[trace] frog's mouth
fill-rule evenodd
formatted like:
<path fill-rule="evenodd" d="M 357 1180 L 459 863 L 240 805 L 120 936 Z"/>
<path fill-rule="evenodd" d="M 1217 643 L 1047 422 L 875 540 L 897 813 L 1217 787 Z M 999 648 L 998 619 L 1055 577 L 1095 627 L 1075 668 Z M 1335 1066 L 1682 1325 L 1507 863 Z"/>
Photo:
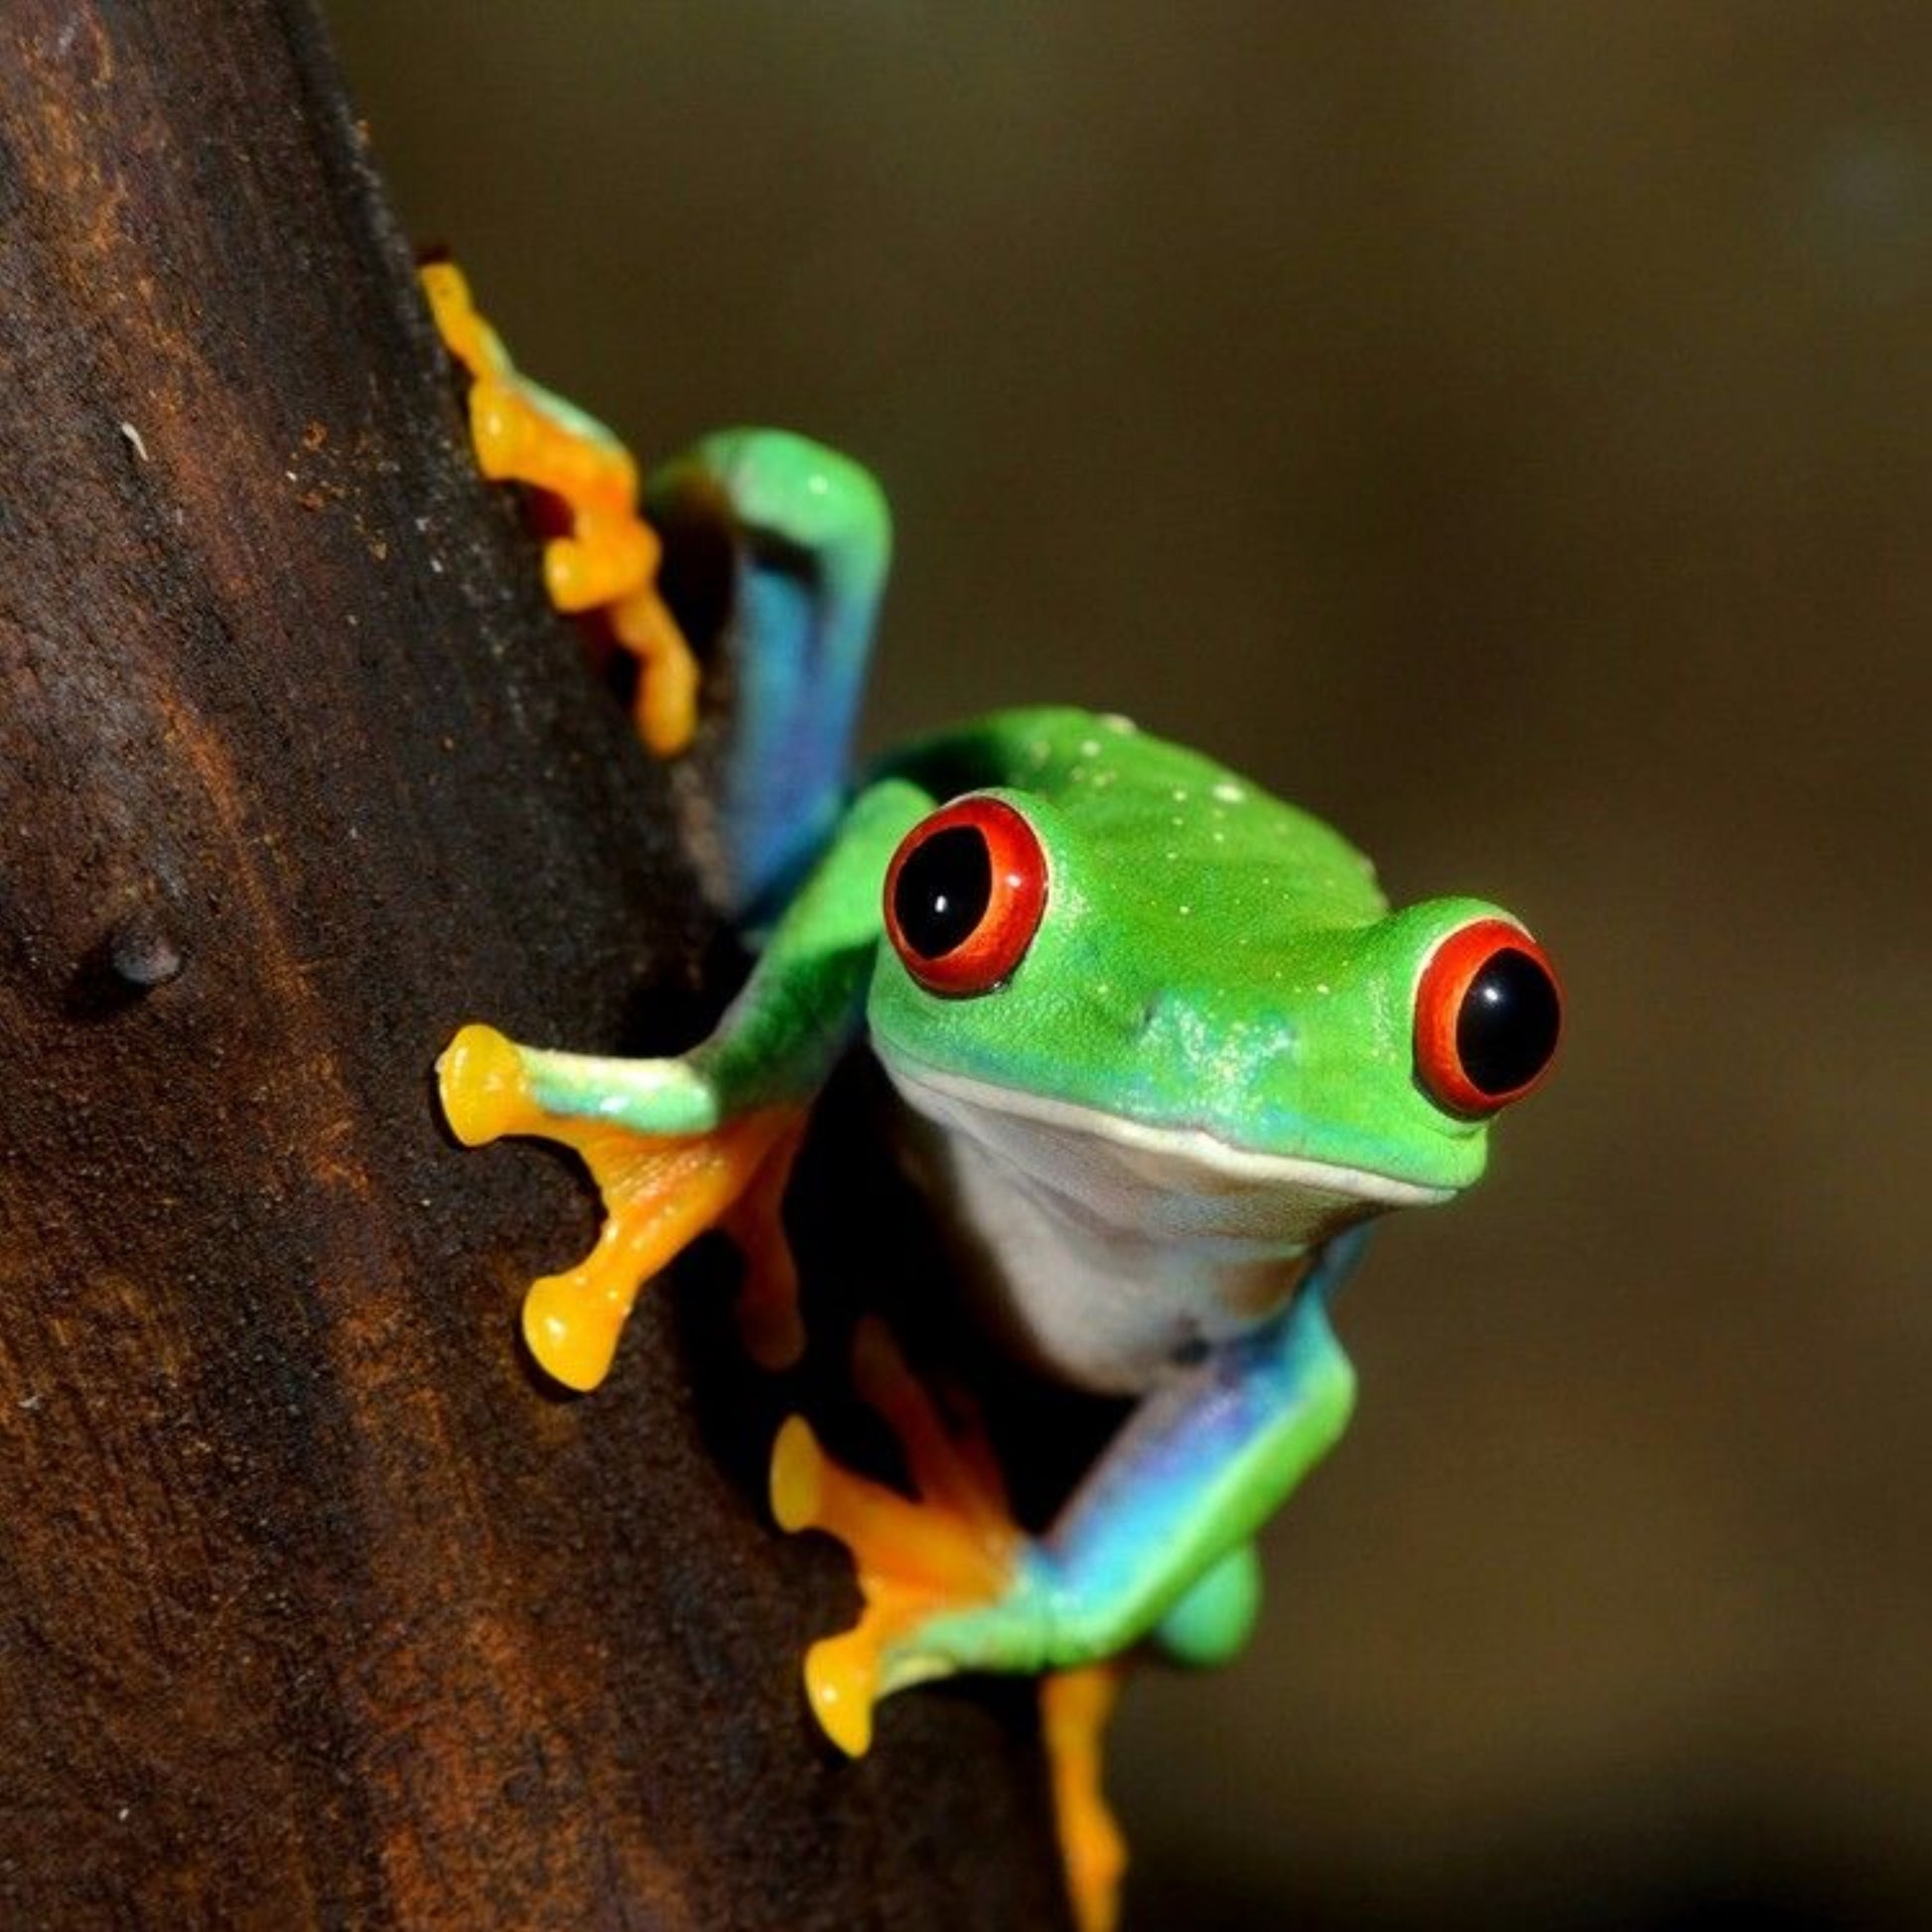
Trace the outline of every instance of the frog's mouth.
<path fill-rule="evenodd" d="M 1005 1088 L 893 1054 L 887 1068 L 903 1099 L 934 1125 L 972 1140 L 989 1156 L 1015 1168 L 1031 1187 L 1053 1193 L 1065 1212 L 1112 1230 L 1138 1229 L 1151 1236 L 1305 1252 L 1356 1221 L 1389 1209 L 1446 1202 L 1457 1189 L 1416 1182 L 1362 1168 L 1241 1147 L 1201 1129 L 1159 1127 L 1065 1100 Z"/>

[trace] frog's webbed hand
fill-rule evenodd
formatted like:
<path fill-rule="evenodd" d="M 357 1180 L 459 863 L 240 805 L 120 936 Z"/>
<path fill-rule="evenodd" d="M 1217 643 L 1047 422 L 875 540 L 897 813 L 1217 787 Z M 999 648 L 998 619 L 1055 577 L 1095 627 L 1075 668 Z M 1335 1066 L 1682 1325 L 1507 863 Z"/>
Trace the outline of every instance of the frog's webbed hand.
<path fill-rule="evenodd" d="M 1040 1681 L 1041 1729 L 1051 1772 L 1057 1831 L 1078 1932 L 1112 1932 L 1118 1920 L 1120 1890 L 1128 1860 L 1126 1844 L 1103 1793 L 1103 1742 L 1126 1673 L 1126 1661 L 1118 1660 L 1050 1673 Z"/>
<path fill-rule="evenodd" d="M 577 1266 L 533 1281 L 522 1305 L 522 1332 L 533 1356 L 547 1374 L 574 1390 L 595 1389 L 608 1373 L 626 1316 L 642 1284 L 701 1233 L 718 1226 L 732 1232 L 748 1255 L 743 1316 L 747 1342 L 759 1360 L 781 1367 L 798 1353 L 794 1283 L 775 1208 L 804 1121 L 803 1107 L 770 1106 L 728 1120 L 719 1116 L 714 1094 L 679 1061 L 604 1061 L 519 1046 L 491 1028 L 474 1024 L 461 1031 L 438 1063 L 445 1112 L 458 1138 L 475 1147 L 508 1135 L 542 1138 L 570 1147 L 582 1158 L 600 1193 L 605 1217 L 596 1246 Z M 646 1132 L 600 1117 L 599 1108 L 621 1099 L 627 1119 L 650 1118 L 652 1099 L 664 1100 L 668 1119 L 703 1111 L 717 1120 L 708 1130 Z M 638 1077 L 655 1074 L 662 1082 L 653 1095 Z"/>
<path fill-rule="evenodd" d="M 857 1392 L 888 1422 L 899 1444 L 916 1500 L 845 1468 L 827 1455 L 802 1418 L 790 1418 L 775 1443 L 769 1479 L 773 1512 L 785 1530 L 822 1529 L 845 1543 L 855 1559 L 864 1607 L 858 1624 L 809 1648 L 804 1671 L 808 1697 L 825 1732 L 845 1751 L 860 1756 L 871 1746 L 874 1704 L 886 1694 L 950 1669 L 922 1635 L 950 1615 L 992 1614 L 1023 1591 L 1027 1541 L 1012 1518 L 997 1459 L 973 1413 L 954 1395 L 954 1419 L 946 1419 L 905 1366 L 883 1324 L 868 1319 L 856 1332 L 853 1367 Z M 1118 1664 L 1054 1672 L 1042 1684 L 1042 1735 L 1050 1758 L 1058 1831 L 1080 1932 L 1108 1932 L 1115 1922 L 1126 1849 L 1101 1793 L 1101 1738 L 1120 1687 Z"/>
<path fill-rule="evenodd" d="M 909 1645 L 935 1619 L 964 1608 L 995 1605 L 1012 1591 L 1026 1541 L 1013 1520 L 992 1447 L 968 1412 L 957 1426 L 948 1422 L 909 1372 L 882 1323 L 868 1319 L 856 1330 L 853 1381 L 862 1399 L 888 1422 L 898 1442 L 916 1500 L 848 1469 L 828 1456 L 801 1416 L 788 1419 L 774 1443 L 769 1480 L 772 1512 L 784 1530 L 821 1529 L 843 1541 L 854 1558 L 865 1606 L 857 1626 L 812 1645 L 804 1664 L 807 1695 L 826 1734 L 855 1757 L 870 1748 L 874 1705 L 882 1696 L 943 1670 L 922 1669 Z"/>
<path fill-rule="evenodd" d="M 882 883 L 894 846 L 932 802 L 916 786 L 889 779 L 855 800 L 830 849 L 780 919 L 743 991 L 708 1039 L 678 1059 L 624 1060 L 543 1050 L 517 1044 L 485 1026 L 464 1028 L 438 1062 L 444 1111 L 457 1137 L 473 1147 L 508 1135 L 550 1139 L 582 1156 L 602 1195 L 606 1219 L 596 1247 L 578 1267 L 534 1282 L 525 1300 L 522 1332 L 546 1373 L 574 1389 L 594 1389 L 609 1370 L 624 1320 L 641 1285 L 706 1229 L 725 1228 L 746 1252 L 749 1273 L 743 1307 L 748 1343 L 760 1360 L 776 1365 L 795 1357 L 799 1343 L 791 1263 L 778 1217 L 785 1177 L 811 1103 L 860 1022 L 880 933 Z"/>

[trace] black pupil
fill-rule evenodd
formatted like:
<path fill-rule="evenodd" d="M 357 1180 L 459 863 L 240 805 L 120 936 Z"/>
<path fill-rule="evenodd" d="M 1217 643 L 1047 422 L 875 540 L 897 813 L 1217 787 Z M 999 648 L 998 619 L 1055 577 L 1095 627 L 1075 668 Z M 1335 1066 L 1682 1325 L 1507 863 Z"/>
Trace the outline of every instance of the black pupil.
<path fill-rule="evenodd" d="M 1560 1025 L 1560 999 L 1550 974 L 1530 955 L 1507 946 L 1490 955 L 1467 988 L 1456 1020 L 1456 1051 L 1467 1079 L 1485 1095 L 1505 1095 L 1528 1084 L 1547 1064 L 1556 1046 Z"/>
<path fill-rule="evenodd" d="M 894 909 L 898 928 L 907 946 L 923 959 L 936 960 L 951 952 L 973 934 L 984 917 L 992 897 L 993 872 L 990 852 L 984 835 L 974 827 L 961 825 L 935 832 L 905 859 L 896 883 Z"/>

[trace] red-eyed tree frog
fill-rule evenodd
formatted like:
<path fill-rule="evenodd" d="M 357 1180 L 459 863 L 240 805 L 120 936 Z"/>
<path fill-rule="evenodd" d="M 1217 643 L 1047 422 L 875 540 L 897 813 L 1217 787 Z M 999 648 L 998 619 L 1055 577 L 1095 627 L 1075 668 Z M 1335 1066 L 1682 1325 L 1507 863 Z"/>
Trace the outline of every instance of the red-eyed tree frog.
<path fill-rule="evenodd" d="M 703 516 L 727 533 L 739 746 L 717 807 L 735 908 L 764 939 L 748 983 L 709 1038 L 678 1058 L 621 1061 L 515 1044 L 482 1026 L 465 1029 L 441 1061 L 445 1110 L 464 1142 L 539 1134 L 579 1149 L 603 1189 L 609 1219 L 590 1259 L 530 1289 L 523 1331 L 538 1364 L 576 1390 L 604 1378 L 636 1288 L 704 1228 L 728 1226 L 748 1250 L 752 1341 L 773 1363 L 797 1348 L 777 1205 L 802 1121 L 839 1057 L 863 1043 L 890 1075 L 906 1162 L 950 1235 L 985 1320 L 1035 1365 L 1069 1383 L 1137 1398 L 1129 1420 L 1043 1535 L 1015 1529 L 983 1445 L 951 1437 L 875 1335 L 861 1381 L 899 1430 L 920 1494 L 914 1501 L 834 1465 L 797 1420 L 776 1441 L 771 1495 L 781 1524 L 831 1529 L 854 1549 L 868 1605 L 861 1624 L 810 1652 L 806 1685 L 825 1731 L 850 1753 L 868 1748 L 875 1701 L 922 1680 L 968 1671 L 1047 1673 L 1047 1720 L 1085 1924 L 1107 1924 L 1118 1853 L 1098 1803 L 1091 1741 L 1108 1694 L 1092 1670 L 1147 1642 L 1194 1663 L 1224 1660 L 1243 1644 L 1258 1607 L 1254 1536 L 1345 1426 L 1354 1378 L 1329 1324 L 1329 1304 L 1381 1212 L 1450 1199 L 1482 1173 L 1490 1121 L 1541 1081 L 1558 1043 L 1561 996 L 1545 952 L 1512 915 L 1479 899 L 1449 897 L 1391 911 L 1365 859 L 1327 826 L 1212 760 L 1109 716 L 1063 707 L 999 712 L 893 753 L 852 785 L 845 775 L 853 713 L 891 543 L 882 494 L 857 466 L 795 436 L 749 430 L 711 439 L 653 483 L 646 502 L 660 528 Z"/>

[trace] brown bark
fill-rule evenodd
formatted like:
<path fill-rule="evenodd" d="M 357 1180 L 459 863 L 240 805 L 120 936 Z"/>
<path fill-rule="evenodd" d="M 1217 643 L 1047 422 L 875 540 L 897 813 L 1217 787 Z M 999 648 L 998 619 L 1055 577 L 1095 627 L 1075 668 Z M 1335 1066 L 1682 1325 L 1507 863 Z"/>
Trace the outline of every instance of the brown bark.
<path fill-rule="evenodd" d="M 801 1646 L 851 1613 L 849 1567 L 828 1543 L 780 1539 L 763 1514 L 758 1477 L 779 1396 L 737 1365 L 717 1304 L 721 1273 L 647 1297 L 606 1391 L 574 1402 L 544 1392 L 511 1339 L 520 1284 L 589 1239 L 592 1202 L 566 1162 L 523 1145 L 460 1153 L 435 1121 L 427 1070 L 457 1023 L 485 1016 L 519 1036 L 611 1049 L 690 1006 L 708 933 L 670 825 L 666 786 L 540 599 L 528 539 L 469 467 L 449 375 L 314 18 L 298 0 L 15 0 L 0 27 L 0 1914 L 9 1924 L 1050 1925 L 1061 1911 L 1029 1700 L 1018 1692 L 920 1694 L 892 1707 L 871 1759 L 847 1766 L 819 1742 L 797 1689 Z"/>

